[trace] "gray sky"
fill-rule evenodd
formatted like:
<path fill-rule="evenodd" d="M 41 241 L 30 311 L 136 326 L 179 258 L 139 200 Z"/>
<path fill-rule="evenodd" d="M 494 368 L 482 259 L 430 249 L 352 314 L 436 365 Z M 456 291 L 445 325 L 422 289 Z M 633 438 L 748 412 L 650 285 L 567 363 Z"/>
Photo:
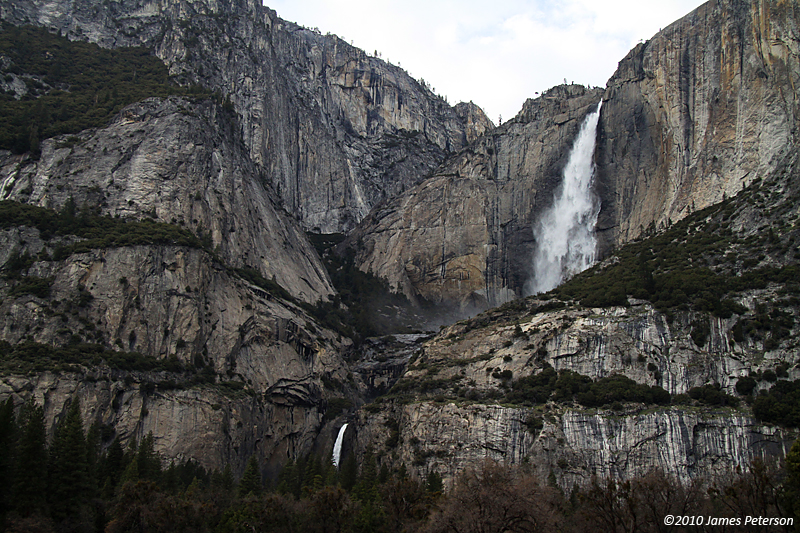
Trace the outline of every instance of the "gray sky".
<path fill-rule="evenodd" d="M 378 51 L 383 59 L 399 65 L 417 79 L 422 78 L 451 104 L 470 100 L 480 106 L 496 124 L 501 114 L 504 121 L 516 115 L 526 99 L 564 81 L 603 87 L 627 52 L 641 40 L 645 40 L 703 3 L 699 0 L 502 0 L 494 2 L 483 0 L 406 0 L 402 2 L 381 0 L 265 0 L 264 4 L 276 10 L 279 16 L 307 27 L 335 34 L 370 53 Z"/>

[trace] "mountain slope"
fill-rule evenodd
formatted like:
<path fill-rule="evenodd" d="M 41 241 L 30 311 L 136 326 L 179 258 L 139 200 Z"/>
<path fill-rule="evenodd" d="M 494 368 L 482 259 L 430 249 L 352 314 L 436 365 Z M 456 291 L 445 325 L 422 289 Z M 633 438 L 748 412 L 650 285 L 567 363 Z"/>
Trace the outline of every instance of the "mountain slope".
<path fill-rule="evenodd" d="M 422 344 L 403 375 L 386 396 L 360 410 L 354 441 L 357 449 L 382 450 L 389 464 L 405 463 L 422 477 L 434 471 L 447 481 L 485 456 L 506 464 L 530 464 L 542 479 L 552 475 L 562 488 L 588 484 L 593 475 L 629 479 L 657 468 L 683 481 L 714 477 L 761 457 L 784 456 L 798 433 L 793 392 L 800 384 L 800 347 L 796 340 L 800 323 L 800 271 L 795 244 L 798 238 L 800 170 L 796 153 L 767 180 L 757 180 L 734 198 L 691 215 L 664 232 L 621 247 L 606 260 L 543 297 L 518 300 L 443 329 L 436 337 Z"/>
<path fill-rule="evenodd" d="M 240 119 L 243 138 L 253 161 L 263 169 L 289 211 L 300 220 L 305 229 L 330 233 L 350 230 L 379 200 L 403 191 L 435 168 L 448 152 L 462 148 L 470 139 L 493 126 L 475 105 L 472 113 L 459 113 L 401 69 L 369 55 L 332 35 L 324 36 L 281 19 L 274 12 L 255 1 L 195 2 L 182 1 L 152 2 L 135 0 L 100 4 L 89 2 L 30 2 L 5 4 L 0 10 L 3 19 L 14 24 L 34 24 L 58 30 L 72 39 L 87 40 L 106 47 L 147 46 L 168 65 L 170 73 L 185 83 L 196 83 L 230 97 Z"/>
<path fill-rule="evenodd" d="M 797 91 L 800 75 L 800 4 L 794 2 L 725 1 L 708 2 L 631 51 L 608 82 L 599 129 L 597 156 L 598 186 L 602 207 L 597 226 L 602 249 L 609 250 L 640 235 L 650 227 L 665 227 L 690 213 L 729 198 L 756 179 L 769 177 L 796 147 L 800 100 Z"/>
<path fill-rule="evenodd" d="M 586 114 L 595 108 L 602 91 L 573 85 L 553 88 L 534 100 L 528 100 L 519 115 L 491 132 L 449 159 L 428 179 L 418 186 L 375 209 L 349 237 L 343 248 L 350 247 L 361 269 L 387 279 L 392 286 L 417 302 L 425 302 L 459 313 L 485 309 L 522 296 L 524 286 L 530 274 L 530 264 L 535 244 L 531 226 L 539 213 L 552 202 L 553 191 L 557 188 L 574 138 Z"/>
<path fill-rule="evenodd" d="M 596 227 L 600 256 L 654 228 L 663 229 L 692 212 L 729 198 L 757 178 L 769 178 L 796 149 L 798 110 L 797 86 L 800 81 L 800 37 L 797 2 L 768 3 L 731 1 L 709 2 L 637 47 L 625 58 L 605 88 L 597 138 L 595 187 L 601 208 Z M 580 119 L 597 95 L 582 98 L 578 88 L 558 88 L 525 105 L 520 115 L 450 159 L 430 179 L 374 212 L 353 235 L 365 247 L 355 250 L 362 269 L 374 272 L 408 295 L 444 306 L 487 308 L 522 295 L 525 282 L 533 274 L 531 264 L 536 245 L 530 224 L 549 206 Z M 463 216 L 454 204 L 468 206 Z"/>

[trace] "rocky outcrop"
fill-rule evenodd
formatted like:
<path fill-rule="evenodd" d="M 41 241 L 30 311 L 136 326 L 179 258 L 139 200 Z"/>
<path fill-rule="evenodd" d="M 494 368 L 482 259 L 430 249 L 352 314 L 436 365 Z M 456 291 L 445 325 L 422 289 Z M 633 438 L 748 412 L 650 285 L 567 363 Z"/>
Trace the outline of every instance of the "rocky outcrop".
<path fill-rule="evenodd" d="M 597 105 L 601 90 L 572 85 L 556 87 L 535 100 L 529 100 L 516 118 L 480 138 L 437 170 L 434 176 L 370 214 L 344 245 L 354 248 L 360 268 L 387 279 L 392 286 L 412 299 L 468 310 L 483 309 L 523 296 L 523 286 L 529 277 L 534 241 L 532 225 L 538 213 L 551 204 L 572 142 L 585 115 Z"/>
<path fill-rule="evenodd" d="M 324 35 L 283 20 L 259 2 L 240 0 L 213 2 L 127 0 L 103 4 L 70 1 L 6 3 L 0 9 L 1 18 L 14 24 L 34 24 L 52 28 L 74 39 L 87 40 L 108 47 L 147 45 L 168 65 L 171 73 L 185 83 L 199 83 L 230 97 L 240 119 L 243 138 L 252 159 L 263 169 L 288 209 L 308 229 L 325 233 L 349 231 L 379 201 L 403 191 L 436 168 L 448 152 L 461 149 L 474 134 L 491 124 L 474 105 L 466 115 L 458 113 L 443 100 L 398 67 L 371 56 L 332 35 Z"/>
<path fill-rule="evenodd" d="M 275 474 L 288 456 L 302 455 L 311 449 L 322 425 L 320 409 L 324 404 L 319 397 L 307 404 L 282 402 L 260 395 L 225 392 L 222 387 L 210 385 L 181 388 L 155 383 L 168 376 L 96 370 L 86 373 L 44 373 L 33 377 L 7 376 L 0 378 L 0 398 L 12 397 L 17 404 L 32 399 L 44 408 L 48 433 L 52 435 L 58 421 L 75 397 L 81 401 L 82 417 L 87 424 L 95 423 L 112 430 L 122 443 L 138 442 L 152 431 L 155 450 L 165 459 L 185 460 L 192 459 L 208 469 L 222 469 L 228 463 L 240 476 L 250 455 L 255 455 L 266 471 Z"/>
<path fill-rule="evenodd" d="M 762 2 L 746 0 L 710 1 L 632 50 L 622 61 L 607 86 L 599 130 L 597 154 L 599 194 L 603 203 L 596 228 L 605 251 L 641 235 L 650 227 L 661 228 L 695 211 L 730 197 L 757 178 L 769 176 L 796 145 L 800 101 L 797 90 L 800 79 L 800 5 L 796 2 Z"/>
<path fill-rule="evenodd" d="M 359 421 L 358 445 L 378 450 L 394 444 L 391 453 L 380 454 L 382 463 L 390 467 L 405 463 L 411 473 L 423 480 L 432 471 L 442 476 L 446 486 L 451 486 L 458 475 L 468 467 L 488 458 L 504 465 L 528 465 L 542 480 L 552 476 L 565 491 L 589 483 L 593 477 L 627 479 L 658 469 L 685 482 L 698 478 L 726 475 L 732 470 L 746 467 L 756 458 L 785 456 L 791 446 L 794 434 L 778 428 L 758 424 L 749 417 L 735 412 L 673 409 L 621 413 L 605 411 L 592 412 L 570 409 L 555 410 L 546 414 L 542 429 L 529 430 L 526 424 L 529 417 L 541 414 L 529 409 L 477 404 L 471 405 L 424 403 L 408 404 L 376 415 L 365 413 Z M 393 437 L 390 431 L 399 426 L 399 433 Z"/>
<path fill-rule="evenodd" d="M 274 279 L 295 297 L 310 302 L 329 297 L 333 291 L 328 275 L 297 223 L 280 207 L 261 169 L 250 160 L 235 129 L 235 118 L 210 101 L 199 102 L 173 98 L 150 100 L 127 107 L 108 127 L 87 131 L 78 136 L 44 141 L 40 160 L 0 154 L 0 197 L 60 210 L 71 197 L 77 206 L 99 207 L 103 214 L 136 219 L 144 216 L 168 223 L 179 224 L 200 236 L 209 236 L 211 245 L 230 266 L 255 268 L 267 279 Z"/>
<path fill-rule="evenodd" d="M 534 305 L 531 317 L 517 319 L 511 324 L 476 327 L 473 322 L 458 323 L 445 329 L 425 345 L 418 366 L 411 365 L 404 377 L 413 381 L 430 378 L 468 382 L 475 391 L 483 393 L 495 390 L 503 381 L 496 375 L 508 370 L 514 379 L 539 372 L 545 364 L 557 370 L 571 370 L 595 379 L 621 374 L 637 382 L 662 387 L 671 394 L 683 394 L 693 387 L 716 382 L 728 393 L 735 394 L 735 382 L 741 377 L 761 371 L 772 370 L 782 363 L 794 364 L 795 353 L 790 342 L 765 351 L 764 342 L 748 338 L 734 342 L 732 329 L 740 317 L 736 315 L 724 319 L 700 313 L 681 313 L 668 321 L 666 316 L 643 301 L 629 307 L 595 308 L 537 312 Z M 706 320 L 710 331 L 699 347 L 690 333 L 696 320 Z M 776 291 L 764 291 L 757 295 L 758 300 L 776 297 Z M 791 376 L 800 377 L 800 369 L 793 369 Z"/>
<path fill-rule="evenodd" d="M 467 144 L 471 144 L 481 136 L 494 128 L 494 125 L 480 108 L 471 101 L 469 103 L 463 102 L 459 103 L 454 106 L 454 110 L 465 127 L 466 138 Z"/>
<path fill-rule="evenodd" d="M 322 265 L 297 224 L 277 204 L 258 167 L 252 164 L 231 126 L 235 120 L 214 103 L 153 99 L 128 107 L 109 127 L 45 141 L 39 161 L 4 154 L 2 161 L 4 197 L 59 210 L 70 200 L 107 215 L 127 219 L 154 219 L 191 229 L 206 240 L 203 246 L 152 245 L 102 246 L 56 260 L 58 247 L 76 242 L 76 237 L 43 237 L 38 229 L 23 225 L 0 230 L 0 263 L 6 264 L 13 255 L 38 258 L 20 272 L 23 281 L 0 279 L 0 338 L 14 345 L 29 341 L 58 347 L 82 341 L 162 359 L 173 358 L 206 377 L 198 386 L 189 377 L 118 371 L 89 365 L 81 372 L 5 376 L 0 399 L 12 395 L 19 404 L 31 396 L 44 405 L 51 428 L 73 396 L 83 400 L 84 420 L 108 425 L 124 441 L 154 432 L 157 449 L 166 458 L 193 458 L 208 468 L 222 468 L 227 462 L 240 471 L 253 452 L 273 473 L 286 458 L 309 452 L 324 428 L 327 400 L 344 392 L 325 389 L 325 383 L 346 383 L 345 355 L 351 343 L 320 326 L 299 304 L 276 290 L 254 285 L 239 275 L 239 268 L 251 267 L 298 299 L 313 302 L 334 292 Z M 32 294 L 12 291 L 13 286 L 28 279 L 44 280 L 49 290 Z"/>
<path fill-rule="evenodd" d="M 732 342 L 731 329 L 737 318 L 713 319 L 707 341 L 698 347 L 691 336 L 692 313 L 681 313 L 671 321 L 646 303 L 635 303 L 630 308 L 537 310 L 538 301 L 529 308 L 519 303 L 446 328 L 423 344 L 389 397 L 361 409 L 356 430 L 358 449 L 387 450 L 380 455 L 389 466 L 404 464 L 422 480 L 430 472 L 437 472 L 449 483 L 465 468 L 486 457 L 505 464 L 528 464 L 545 480 L 552 472 L 561 487 L 587 484 L 592 476 L 630 478 L 657 468 L 684 481 L 700 477 L 713 477 L 762 457 L 783 457 L 796 437 L 796 432 L 756 422 L 745 405 L 738 409 L 695 406 L 650 407 L 631 403 L 611 409 L 589 409 L 574 405 L 550 402 L 532 407 L 510 406 L 503 399 L 513 380 L 539 373 L 545 366 L 577 372 L 595 379 L 622 374 L 639 383 L 662 386 L 673 395 L 686 393 L 690 388 L 715 383 L 734 396 L 737 379 L 796 361 L 791 341 L 767 352 L 759 341 Z M 787 379 L 800 378 L 800 369 L 791 368 Z M 770 383 L 761 382 L 759 388 L 768 388 Z"/>
<path fill-rule="evenodd" d="M 349 342 L 339 340 L 296 306 L 244 281 L 202 249 L 173 246 L 138 246 L 101 249 L 73 255 L 63 261 L 36 261 L 24 274 L 49 280 L 49 297 L 9 293 L 9 282 L 0 282 L 0 337 L 12 344 L 31 341 L 56 346 L 87 342 L 164 359 L 173 357 L 206 378 L 198 384 L 183 373 L 126 372 L 88 364 L 80 371 L 3 376 L 0 388 L 0 400 L 12 395 L 18 404 L 32 397 L 46 408 L 48 426 L 52 428 L 72 397 L 81 398 L 86 423 L 107 424 L 124 443 L 153 431 L 158 451 L 166 458 L 193 458 L 208 468 L 222 468 L 227 461 L 240 471 L 253 452 L 274 472 L 287 457 L 309 452 L 324 426 L 328 398 L 341 397 L 342 391 L 326 389 L 325 383 L 345 383 L 348 372 L 344 357 Z M 51 255 L 53 243 L 40 241 L 37 229 L 6 230 L 0 236 L 3 251 L 14 250 L 33 255 Z"/>

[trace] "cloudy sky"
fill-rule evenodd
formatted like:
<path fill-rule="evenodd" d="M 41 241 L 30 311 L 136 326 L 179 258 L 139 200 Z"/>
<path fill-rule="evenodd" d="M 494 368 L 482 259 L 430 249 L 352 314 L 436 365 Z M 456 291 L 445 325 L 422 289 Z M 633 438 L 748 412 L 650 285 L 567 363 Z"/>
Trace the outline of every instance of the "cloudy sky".
<path fill-rule="evenodd" d="M 339 36 L 370 53 L 378 51 L 383 59 L 401 66 L 417 79 L 423 79 L 452 104 L 470 100 L 481 106 L 494 123 L 514 117 L 526 99 L 564 81 L 603 87 L 629 49 L 702 4 L 700 0 L 503 0 L 497 2 L 466 0 L 265 0 L 265 4 L 275 10 L 284 19 Z"/>

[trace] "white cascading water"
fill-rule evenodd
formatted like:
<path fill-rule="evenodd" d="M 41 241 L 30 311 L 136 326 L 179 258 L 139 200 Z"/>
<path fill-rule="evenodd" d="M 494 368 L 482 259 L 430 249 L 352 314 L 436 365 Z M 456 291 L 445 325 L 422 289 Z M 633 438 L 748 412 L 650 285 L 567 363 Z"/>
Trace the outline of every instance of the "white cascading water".
<path fill-rule="evenodd" d="M 339 467 L 341 451 L 343 439 L 347 425 L 349 425 L 346 422 L 340 429 L 335 442 L 333 449 L 332 458 L 334 466 L 337 468 Z"/>
<path fill-rule="evenodd" d="M 593 159 L 601 103 L 597 109 L 586 117 L 570 153 L 568 162 L 563 171 L 563 181 L 555 196 L 553 206 L 545 212 L 533 228 L 537 244 L 533 259 L 533 275 L 526 285 L 528 295 L 550 291 L 566 279 L 586 269 L 594 263 L 596 251 L 596 241 L 594 230 L 599 212 L 599 203 L 592 191 L 595 167 Z"/>

